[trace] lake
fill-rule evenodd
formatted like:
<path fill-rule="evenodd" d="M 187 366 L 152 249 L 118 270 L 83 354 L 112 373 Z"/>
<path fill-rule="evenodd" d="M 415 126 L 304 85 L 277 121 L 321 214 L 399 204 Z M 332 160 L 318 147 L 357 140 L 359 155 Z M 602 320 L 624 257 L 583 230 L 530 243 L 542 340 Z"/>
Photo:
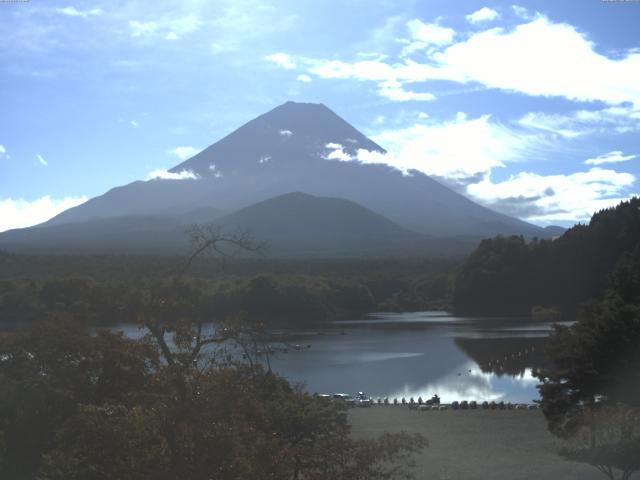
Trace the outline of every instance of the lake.
<path fill-rule="evenodd" d="M 437 393 L 445 403 L 457 400 L 529 402 L 540 397 L 536 388 L 538 381 L 532 374 L 533 369 L 545 365 L 544 342 L 553 327 L 553 322 L 523 318 L 477 318 L 457 317 L 444 312 L 414 312 L 410 313 L 384 313 L 372 314 L 363 319 L 334 322 L 319 329 L 287 331 L 293 337 L 291 342 L 303 346 L 300 350 L 289 348 L 287 353 L 275 353 L 271 359 L 272 369 L 292 382 L 304 384 L 306 391 L 321 393 L 353 393 L 363 391 L 374 397 L 404 398 L 426 399 Z M 121 327 L 130 336 L 141 335 L 136 326 Z"/>
<path fill-rule="evenodd" d="M 529 402 L 539 397 L 536 386 L 539 382 L 532 374 L 532 369 L 545 365 L 544 342 L 552 329 L 552 322 L 520 318 L 508 319 L 455 317 L 444 312 L 374 313 L 365 319 L 335 322 L 326 331 L 300 332 L 298 343 L 312 347 L 277 355 L 271 361 L 273 369 L 291 381 L 303 383 L 309 392 L 327 393 L 363 391 L 374 397 L 410 397 L 426 399 L 437 393 L 444 402 L 459 400 Z"/>

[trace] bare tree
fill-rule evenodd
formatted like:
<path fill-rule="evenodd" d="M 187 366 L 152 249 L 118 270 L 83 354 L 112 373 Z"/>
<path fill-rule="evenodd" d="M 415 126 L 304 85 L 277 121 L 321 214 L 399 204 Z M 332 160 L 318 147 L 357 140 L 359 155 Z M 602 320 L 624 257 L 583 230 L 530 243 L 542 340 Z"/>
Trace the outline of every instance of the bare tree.
<path fill-rule="evenodd" d="M 214 225 L 194 225 L 187 232 L 190 238 L 191 250 L 181 267 L 177 269 L 168 283 L 155 285 L 147 300 L 152 308 L 146 308 L 141 322 L 148 330 L 160 349 L 161 354 L 167 365 L 173 369 L 179 378 L 197 365 L 203 349 L 209 345 L 221 345 L 249 332 L 247 327 L 231 328 L 224 319 L 216 319 L 201 291 L 184 280 L 185 276 L 197 258 L 209 256 L 224 262 L 239 252 L 245 253 L 260 254 L 264 251 L 264 245 L 255 241 L 248 231 L 226 232 Z M 168 335 L 172 335 L 172 347 L 168 339 Z M 217 327 L 207 326 L 215 323 Z"/>

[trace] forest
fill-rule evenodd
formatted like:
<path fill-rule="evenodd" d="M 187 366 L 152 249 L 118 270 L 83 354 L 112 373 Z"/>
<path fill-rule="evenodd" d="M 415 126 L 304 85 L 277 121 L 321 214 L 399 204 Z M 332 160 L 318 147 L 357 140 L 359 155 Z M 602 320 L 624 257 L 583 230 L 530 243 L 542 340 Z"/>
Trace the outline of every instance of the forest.
<path fill-rule="evenodd" d="M 526 239 L 521 236 L 506 237 L 502 236 L 484 240 L 458 269 L 453 290 L 452 307 L 455 312 L 467 315 L 518 315 L 527 316 L 538 311 L 562 316 L 574 320 L 584 302 L 601 299 L 610 280 L 630 265 L 640 252 L 640 199 L 634 198 L 615 207 L 596 212 L 588 225 L 579 224 L 571 228 L 558 238 L 550 240 Z"/>
<path fill-rule="evenodd" d="M 372 311 L 400 311 L 434 309 L 446 309 L 450 303 L 454 261 L 362 260 L 341 261 L 333 260 L 270 260 L 266 258 L 236 259 L 222 264 L 212 259 L 202 258 L 192 264 L 186 279 L 191 288 L 200 291 L 221 315 L 247 314 L 273 325 L 318 323 L 329 320 L 360 317 Z M 94 326 L 134 323 L 141 300 L 152 283 L 162 278 L 167 278 L 180 268 L 184 259 L 180 257 L 108 256 L 30 256 L 4 253 L 0 255 L 0 322 L 15 327 L 37 321 L 52 315 L 68 314 Z"/>

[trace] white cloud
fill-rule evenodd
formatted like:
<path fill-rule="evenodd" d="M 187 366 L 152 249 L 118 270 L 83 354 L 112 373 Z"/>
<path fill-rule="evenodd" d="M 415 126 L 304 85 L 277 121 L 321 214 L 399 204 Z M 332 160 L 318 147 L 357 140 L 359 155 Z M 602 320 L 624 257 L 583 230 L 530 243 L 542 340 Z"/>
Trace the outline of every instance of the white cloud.
<path fill-rule="evenodd" d="M 321 157 L 327 160 L 349 161 L 358 160 L 358 159 L 353 157 L 344 151 L 344 147 L 340 144 L 336 143 L 329 143 L 325 145 L 325 148 L 330 151 Z"/>
<path fill-rule="evenodd" d="M 289 130 L 284 129 L 279 131 L 279 135 L 287 138 L 292 136 L 293 134 L 293 132 Z"/>
<path fill-rule="evenodd" d="M 217 168 L 215 164 L 211 163 L 208 168 L 212 172 L 214 172 L 213 176 L 217 179 L 222 178 L 223 176 L 222 172 L 216 169 Z M 262 161 L 259 163 L 263 163 Z"/>
<path fill-rule="evenodd" d="M 635 182 L 635 178 L 632 174 L 597 168 L 593 168 L 585 172 L 579 172 L 571 174 L 543 175 L 527 172 L 521 172 L 502 182 L 493 182 L 488 175 L 480 182 L 468 186 L 468 193 L 483 203 L 498 210 L 505 211 L 503 207 L 517 202 L 517 208 L 512 214 L 520 212 L 520 216 L 532 221 L 547 223 L 555 221 L 565 221 L 588 220 L 595 211 L 615 205 L 627 197 L 622 193 Z"/>
<path fill-rule="evenodd" d="M 463 83 L 478 82 L 488 87 L 518 92 L 534 96 L 558 96 L 581 101 L 601 101 L 611 104 L 634 102 L 640 105 L 640 84 L 634 80 L 640 76 L 640 53 L 631 53 L 619 59 L 611 59 L 596 52 L 593 43 L 573 26 L 562 23 L 555 23 L 541 16 L 510 31 L 498 28 L 483 31 L 473 35 L 465 41 L 455 44 L 433 57 L 438 76 Z"/>
<path fill-rule="evenodd" d="M 518 123 L 523 126 L 544 131 L 556 133 L 567 138 L 572 138 L 595 133 L 608 134 L 621 134 L 640 130 L 640 110 L 629 106 L 621 107 L 617 106 L 596 110 L 580 110 L 564 114 L 548 114 L 541 112 L 530 112 L 519 119 Z"/>
<path fill-rule="evenodd" d="M 190 14 L 185 16 L 181 16 L 168 20 L 167 19 L 144 22 L 136 20 L 129 21 L 129 25 L 131 29 L 131 35 L 134 37 L 141 37 L 158 33 L 163 34 L 166 40 L 178 40 L 183 36 L 196 30 L 204 23 L 199 16 L 194 14 Z"/>
<path fill-rule="evenodd" d="M 138 127 L 139 125 L 139 123 L 137 121 L 131 120 L 130 123 L 133 127 Z"/>
<path fill-rule="evenodd" d="M 129 23 L 131 30 L 131 35 L 134 37 L 138 37 L 150 34 L 156 32 L 160 27 L 157 22 L 152 21 L 146 22 L 142 22 L 135 20 L 129 21 Z"/>
<path fill-rule="evenodd" d="M 16 228 L 23 228 L 35 225 L 46 221 L 65 210 L 76 206 L 87 201 L 87 196 L 75 197 L 66 197 L 58 199 L 54 199 L 47 195 L 33 201 L 29 201 L 21 199 L 9 199 L 0 200 L 0 231 L 4 231 Z"/>
<path fill-rule="evenodd" d="M 363 60 L 351 63 L 335 60 L 308 60 L 309 67 L 308 71 L 322 78 L 331 78 L 335 79 L 342 78 L 350 78 L 362 81 L 365 80 L 379 81 L 379 82 L 391 80 L 398 76 L 395 68 L 385 63 L 381 58 L 373 60 Z"/>
<path fill-rule="evenodd" d="M 428 92 L 416 92 L 403 89 L 403 82 L 411 82 L 414 78 L 420 78 L 419 73 L 414 71 L 416 67 L 421 68 L 417 63 L 408 61 L 402 66 L 397 65 L 391 66 L 385 63 L 380 58 L 376 60 L 365 60 L 352 63 L 343 62 L 338 60 L 323 61 L 315 60 L 306 60 L 309 66 L 308 71 L 322 78 L 348 78 L 364 81 L 370 80 L 378 82 L 378 94 L 393 101 L 401 101 L 416 100 L 429 101 L 435 99 L 434 95 Z"/>
<path fill-rule="evenodd" d="M 468 22 L 475 25 L 481 23 L 495 20 L 499 18 L 500 14 L 495 10 L 488 7 L 484 7 L 470 14 L 465 17 Z"/>
<path fill-rule="evenodd" d="M 295 63 L 289 55 L 285 53 L 280 52 L 276 53 L 266 56 L 265 58 L 270 61 L 274 63 L 280 67 L 289 70 L 295 68 Z"/>
<path fill-rule="evenodd" d="M 415 19 L 407 22 L 407 27 L 414 43 L 423 47 L 431 45 L 436 45 L 440 46 L 450 44 L 455 36 L 455 30 L 435 24 L 427 24 L 418 19 Z M 416 49 L 410 49 L 411 52 Z"/>
<path fill-rule="evenodd" d="M 636 158 L 636 155 L 623 155 L 623 151 L 611 151 L 611 152 L 604 154 L 598 156 L 594 158 L 587 159 L 584 163 L 588 165 L 599 165 L 607 163 L 616 163 L 625 162 Z"/>
<path fill-rule="evenodd" d="M 57 8 L 54 10 L 58 13 L 69 16 L 76 17 L 87 18 L 91 16 L 98 16 L 104 14 L 103 10 L 99 8 L 95 8 L 87 10 L 78 10 L 72 6 L 68 6 L 63 8 Z"/>
<path fill-rule="evenodd" d="M 411 90 L 407 90 L 403 89 L 402 84 L 395 80 L 388 80 L 390 81 L 385 81 L 378 84 L 378 93 L 382 96 L 388 99 L 396 102 L 411 101 L 427 101 L 434 100 L 435 96 L 428 92 L 415 92 Z"/>
<path fill-rule="evenodd" d="M 7 154 L 6 149 L 3 145 L 0 145 L 0 160 L 8 159 L 11 157 Z"/>
<path fill-rule="evenodd" d="M 167 151 L 168 153 L 177 157 L 182 160 L 185 160 L 195 155 L 202 150 L 191 146 L 181 146 Z"/>
<path fill-rule="evenodd" d="M 518 122 L 521 126 L 544 131 L 552 134 L 556 134 L 566 138 L 573 138 L 582 135 L 582 131 L 571 128 L 570 123 L 565 115 L 547 114 L 539 112 L 529 112 L 519 119 Z"/>
<path fill-rule="evenodd" d="M 166 23 L 166 28 L 170 29 L 170 33 L 173 33 L 177 36 L 181 36 L 192 32 L 198 29 L 203 23 L 199 16 L 194 14 L 190 14 L 185 16 L 176 18 Z"/>
<path fill-rule="evenodd" d="M 404 128 L 386 130 L 372 136 L 372 140 L 383 146 L 388 152 L 384 153 L 359 149 L 353 154 L 346 152 L 344 146 L 333 142 L 324 146 L 329 151 L 322 156 L 328 160 L 355 161 L 367 164 L 386 164 L 408 174 L 413 170 L 432 176 L 455 188 L 464 190 L 468 184 L 479 181 L 491 173 L 491 169 L 504 167 L 509 163 L 524 161 L 537 152 L 552 148 L 548 138 L 537 135 L 531 135 L 491 121 L 488 115 L 470 119 L 462 112 L 458 112 L 454 120 L 439 123 L 435 122 L 421 123 Z"/>
<path fill-rule="evenodd" d="M 191 170 L 182 170 L 178 172 L 170 172 L 165 169 L 156 169 L 149 173 L 147 177 L 148 180 L 195 180 L 201 178 Z"/>
<path fill-rule="evenodd" d="M 377 159 L 404 171 L 415 169 L 429 175 L 450 178 L 466 178 L 480 173 L 484 174 L 496 167 L 502 167 L 507 163 L 520 161 L 528 158 L 535 152 L 548 146 L 544 137 L 537 135 L 530 135 L 495 122 L 487 115 L 469 119 L 463 112 L 459 112 L 454 120 L 443 122 L 422 122 L 405 128 L 386 130 L 372 136 L 372 140 L 386 148 L 390 153 Z M 370 154 L 368 160 L 372 160 Z"/>
<path fill-rule="evenodd" d="M 556 148 L 556 142 L 548 135 L 532 134 L 492 121 L 488 115 L 472 118 L 460 111 L 453 120 L 441 123 L 425 120 L 421 123 L 400 129 L 386 130 L 372 136 L 372 140 L 388 149 L 388 153 L 359 149 L 354 153 L 348 153 L 342 144 L 328 143 L 323 158 L 336 161 L 355 161 L 368 164 L 387 164 L 407 174 L 414 170 L 430 175 L 481 203 L 503 213 L 542 223 L 565 221 L 587 220 L 594 211 L 614 205 L 626 197 L 624 193 L 636 180 L 633 174 L 596 168 L 571 174 L 543 175 L 523 171 L 501 182 L 492 181 L 492 172 L 509 164 L 528 161 Z M 618 151 L 600 157 L 610 161 L 628 159 Z"/>
<path fill-rule="evenodd" d="M 529 10 L 524 7 L 517 5 L 512 5 L 512 9 L 514 14 L 518 17 L 525 20 L 530 20 L 536 17 L 536 14 L 533 14 L 529 12 Z"/>
<path fill-rule="evenodd" d="M 533 96 L 562 97 L 577 101 L 600 101 L 614 106 L 628 101 L 640 109 L 640 83 L 635 80 L 640 77 L 640 52 L 630 50 L 615 58 L 611 58 L 596 52 L 594 43 L 570 24 L 556 23 L 539 14 L 535 19 L 511 29 L 493 28 L 474 33 L 465 40 L 440 48 L 426 48 L 426 61 L 418 62 L 408 58 L 395 63 L 384 58 L 346 62 L 338 60 L 301 59 L 308 71 L 322 78 L 352 79 L 377 82 L 381 87 L 378 93 L 388 97 L 388 90 L 382 87 L 390 84 L 397 92 L 399 84 L 422 82 L 433 80 L 448 80 L 463 84 L 478 83 L 486 87 Z M 404 49 L 405 54 L 413 48 L 411 44 Z M 443 36 L 441 40 L 444 44 L 448 38 Z"/>
<path fill-rule="evenodd" d="M 296 77 L 296 79 L 299 81 L 304 83 L 308 83 L 312 82 L 312 78 L 309 75 L 305 74 L 301 74 Z"/>
<path fill-rule="evenodd" d="M 36 153 L 36 157 L 41 165 L 46 166 L 44 167 L 48 166 L 48 162 L 41 156 L 43 155 L 37 154 Z"/>

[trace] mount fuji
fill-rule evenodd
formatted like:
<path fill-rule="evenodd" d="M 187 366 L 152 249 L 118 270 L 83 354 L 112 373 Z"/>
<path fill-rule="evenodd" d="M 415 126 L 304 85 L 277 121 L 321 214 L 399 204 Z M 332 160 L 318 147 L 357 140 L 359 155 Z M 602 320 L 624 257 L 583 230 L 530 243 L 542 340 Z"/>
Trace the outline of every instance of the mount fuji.
<path fill-rule="evenodd" d="M 185 227 L 194 223 L 216 223 L 223 227 L 248 229 L 260 240 L 267 241 L 275 255 L 304 256 L 415 254 L 448 254 L 469 251 L 480 238 L 499 234 L 547 237 L 548 230 L 493 211 L 476 203 L 418 171 L 403 172 L 384 164 L 362 163 L 354 159 L 359 151 L 386 153 L 383 149 L 324 105 L 288 102 L 252 120 L 191 158 L 169 170 L 171 177 L 140 181 L 114 188 L 37 226 L 0 233 L 0 248 L 10 251 L 56 253 L 175 253 L 187 247 Z"/>

